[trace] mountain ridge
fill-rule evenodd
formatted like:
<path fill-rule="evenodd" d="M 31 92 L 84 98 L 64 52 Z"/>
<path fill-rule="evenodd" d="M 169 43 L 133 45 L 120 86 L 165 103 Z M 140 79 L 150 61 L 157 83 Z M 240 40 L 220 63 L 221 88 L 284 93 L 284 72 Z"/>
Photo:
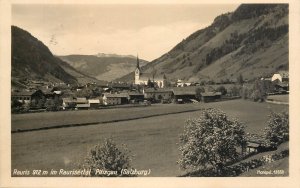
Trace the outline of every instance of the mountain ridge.
<path fill-rule="evenodd" d="M 100 80 L 111 81 L 121 76 L 125 75 L 134 70 L 136 66 L 137 57 L 129 55 L 125 55 L 109 54 L 99 53 L 95 55 L 82 55 L 78 54 L 63 56 L 57 56 L 62 60 L 66 62 L 77 70 L 81 72 L 92 76 Z M 148 62 L 142 59 L 139 59 L 141 65 L 146 65 Z"/>
<path fill-rule="evenodd" d="M 212 80 L 217 81 L 236 78 L 241 73 L 243 77 L 251 80 L 261 76 L 267 76 L 281 69 L 288 70 L 288 4 L 241 4 L 234 12 L 226 13 L 216 17 L 211 25 L 195 32 L 173 47 L 170 51 L 166 53 L 141 68 L 143 72 L 150 73 L 154 70 L 158 74 L 165 74 L 169 80 L 174 81 L 178 79 L 195 82 L 202 80 Z M 132 73 L 115 80 L 120 81 L 132 81 L 134 77 Z"/>
<path fill-rule="evenodd" d="M 23 85 L 22 83 L 26 82 L 26 80 L 41 80 L 53 82 L 62 82 L 66 83 L 73 84 L 83 83 L 96 81 L 96 79 L 78 72 L 66 63 L 62 61 L 58 58 L 52 54 L 48 47 L 35 37 L 27 31 L 20 28 L 16 26 L 11 26 L 12 42 L 12 51 L 11 58 L 12 68 L 11 72 L 12 82 L 13 85 Z"/>

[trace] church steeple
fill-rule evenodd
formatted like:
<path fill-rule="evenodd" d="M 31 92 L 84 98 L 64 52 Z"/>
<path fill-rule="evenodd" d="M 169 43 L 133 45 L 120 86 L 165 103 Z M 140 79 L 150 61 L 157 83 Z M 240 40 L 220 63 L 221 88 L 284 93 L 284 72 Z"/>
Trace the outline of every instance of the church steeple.
<path fill-rule="evenodd" d="M 139 69 L 140 69 L 139 63 L 139 59 L 137 54 L 137 64 L 136 68 Z"/>
<path fill-rule="evenodd" d="M 140 79 L 139 81 L 140 77 L 140 72 L 139 59 L 137 54 L 137 63 L 135 71 L 135 84 L 140 84 Z"/>

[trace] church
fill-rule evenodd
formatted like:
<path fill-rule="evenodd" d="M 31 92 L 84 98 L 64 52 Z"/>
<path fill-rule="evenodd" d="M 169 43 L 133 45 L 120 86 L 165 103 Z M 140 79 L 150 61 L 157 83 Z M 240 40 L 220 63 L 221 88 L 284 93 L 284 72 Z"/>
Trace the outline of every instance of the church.
<path fill-rule="evenodd" d="M 139 59 L 137 55 L 137 65 L 135 71 L 135 82 L 133 82 L 137 85 L 147 85 L 149 80 L 152 82 L 156 83 L 159 88 L 164 88 L 166 83 L 166 79 L 165 75 L 161 76 L 156 76 L 151 73 L 142 73 L 139 64 Z"/>

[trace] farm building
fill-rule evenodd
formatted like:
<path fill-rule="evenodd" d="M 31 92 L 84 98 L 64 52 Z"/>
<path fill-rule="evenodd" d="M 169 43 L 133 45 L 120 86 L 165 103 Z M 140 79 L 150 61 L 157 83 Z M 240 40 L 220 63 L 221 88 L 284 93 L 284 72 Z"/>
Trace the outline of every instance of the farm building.
<path fill-rule="evenodd" d="M 271 146 L 273 145 L 268 144 L 268 141 L 264 139 L 261 135 L 255 134 L 247 134 L 246 137 L 246 151 L 247 153 L 258 152 L 263 152 L 275 150 L 277 149 L 276 146 Z"/>
<path fill-rule="evenodd" d="M 128 93 L 129 97 L 129 101 L 137 102 L 144 101 L 144 94 L 143 93 L 135 92 L 130 92 Z"/>
<path fill-rule="evenodd" d="M 196 92 L 194 88 L 189 89 L 189 87 L 185 87 L 187 88 L 173 88 L 174 100 L 177 103 L 183 103 L 192 102 L 192 100 L 196 101 Z"/>
<path fill-rule="evenodd" d="M 76 98 L 76 102 L 75 100 L 76 104 L 87 104 L 88 102 L 88 100 L 84 97 L 80 97 Z"/>
<path fill-rule="evenodd" d="M 201 96 L 203 102 L 212 102 L 217 101 L 221 99 L 221 94 L 222 96 L 221 92 L 204 92 L 206 93 L 202 93 Z"/>
<path fill-rule="evenodd" d="M 76 109 L 77 109 L 80 110 L 78 109 L 84 110 L 88 110 L 90 108 L 90 104 L 88 103 L 84 104 L 78 104 L 76 105 Z"/>
<path fill-rule="evenodd" d="M 38 90 L 34 91 L 24 91 L 16 92 L 12 92 L 11 100 L 18 100 L 20 102 L 29 103 L 33 100 L 36 100 L 37 101 L 45 97 L 44 96 L 44 95 L 42 91 L 41 90 Z"/>
<path fill-rule="evenodd" d="M 126 93 L 113 93 L 115 94 L 108 93 L 104 93 L 103 96 L 103 104 L 106 105 L 117 105 L 129 103 L 128 102 L 129 95 Z"/>
<path fill-rule="evenodd" d="M 67 109 L 75 108 L 76 106 L 76 99 L 72 98 L 62 98 L 63 104 L 62 102 L 62 106 L 64 110 Z"/>
<path fill-rule="evenodd" d="M 100 99 L 88 99 L 88 103 L 90 106 L 90 108 L 92 108 L 96 109 L 100 107 Z"/>
<path fill-rule="evenodd" d="M 79 97 L 81 98 L 76 98 L 75 103 L 76 101 L 76 108 L 79 109 L 88 109 L 90 106 L 87 99 L 84 97 Z"/>
<path fill-rule="evenodd" d="M 144 91 L 145 99 L 157 101 L 162 102 L 160 101 L 167 100 L 171 100 L 173 96 L 173 91 L 171 89 L 157 88 L 148 88 L 150 89 L 145 89 Z"/>

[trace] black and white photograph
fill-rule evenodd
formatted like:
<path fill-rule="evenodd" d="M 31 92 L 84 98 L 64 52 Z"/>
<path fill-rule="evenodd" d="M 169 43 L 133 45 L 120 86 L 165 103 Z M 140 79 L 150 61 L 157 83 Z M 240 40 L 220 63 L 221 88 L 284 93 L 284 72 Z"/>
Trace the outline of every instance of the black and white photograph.
<path fill-rule="evenodd" d="M 8 46 L 0 45 L 1 56 L 8 52 L 5 64 L 8 77 L 7 91 L 5 110 L 9 121 L 3 121 L 9 150 L 5 152 L 9 158 L 5 172 L 12 185 L 19 186 L 11 182 L 31 178 L 47 181 L 56 178 L 70 181 L 103 180 L 136 180 L 151 180 L 159 177 L 170 178 L 180 181 L 196 180 L 201 186 L 201 180 L 225 178 L 232 180 L 258 178 L 260 182 L 269 178 L 288 182 L 296 188 L 300 181 L 292 182 L 299 173 L 299 166 L 295 161 L 299 152 L 297 148 L 298 138 L 297 117 L 289 115 L 295 113 L 294 90 L 300 86 L 295 76 L 295 48 L 296 42 L 291 34 L 299 30 L 292 18 L 300 15 L 290 1 L 261 3 L 255 2 L 197 2 L 133 3 L 81 2 L 54 3 L 50 1 L 27 3 L 11 1 L 9 7 L 8 34 L 6 38 Z"/>

